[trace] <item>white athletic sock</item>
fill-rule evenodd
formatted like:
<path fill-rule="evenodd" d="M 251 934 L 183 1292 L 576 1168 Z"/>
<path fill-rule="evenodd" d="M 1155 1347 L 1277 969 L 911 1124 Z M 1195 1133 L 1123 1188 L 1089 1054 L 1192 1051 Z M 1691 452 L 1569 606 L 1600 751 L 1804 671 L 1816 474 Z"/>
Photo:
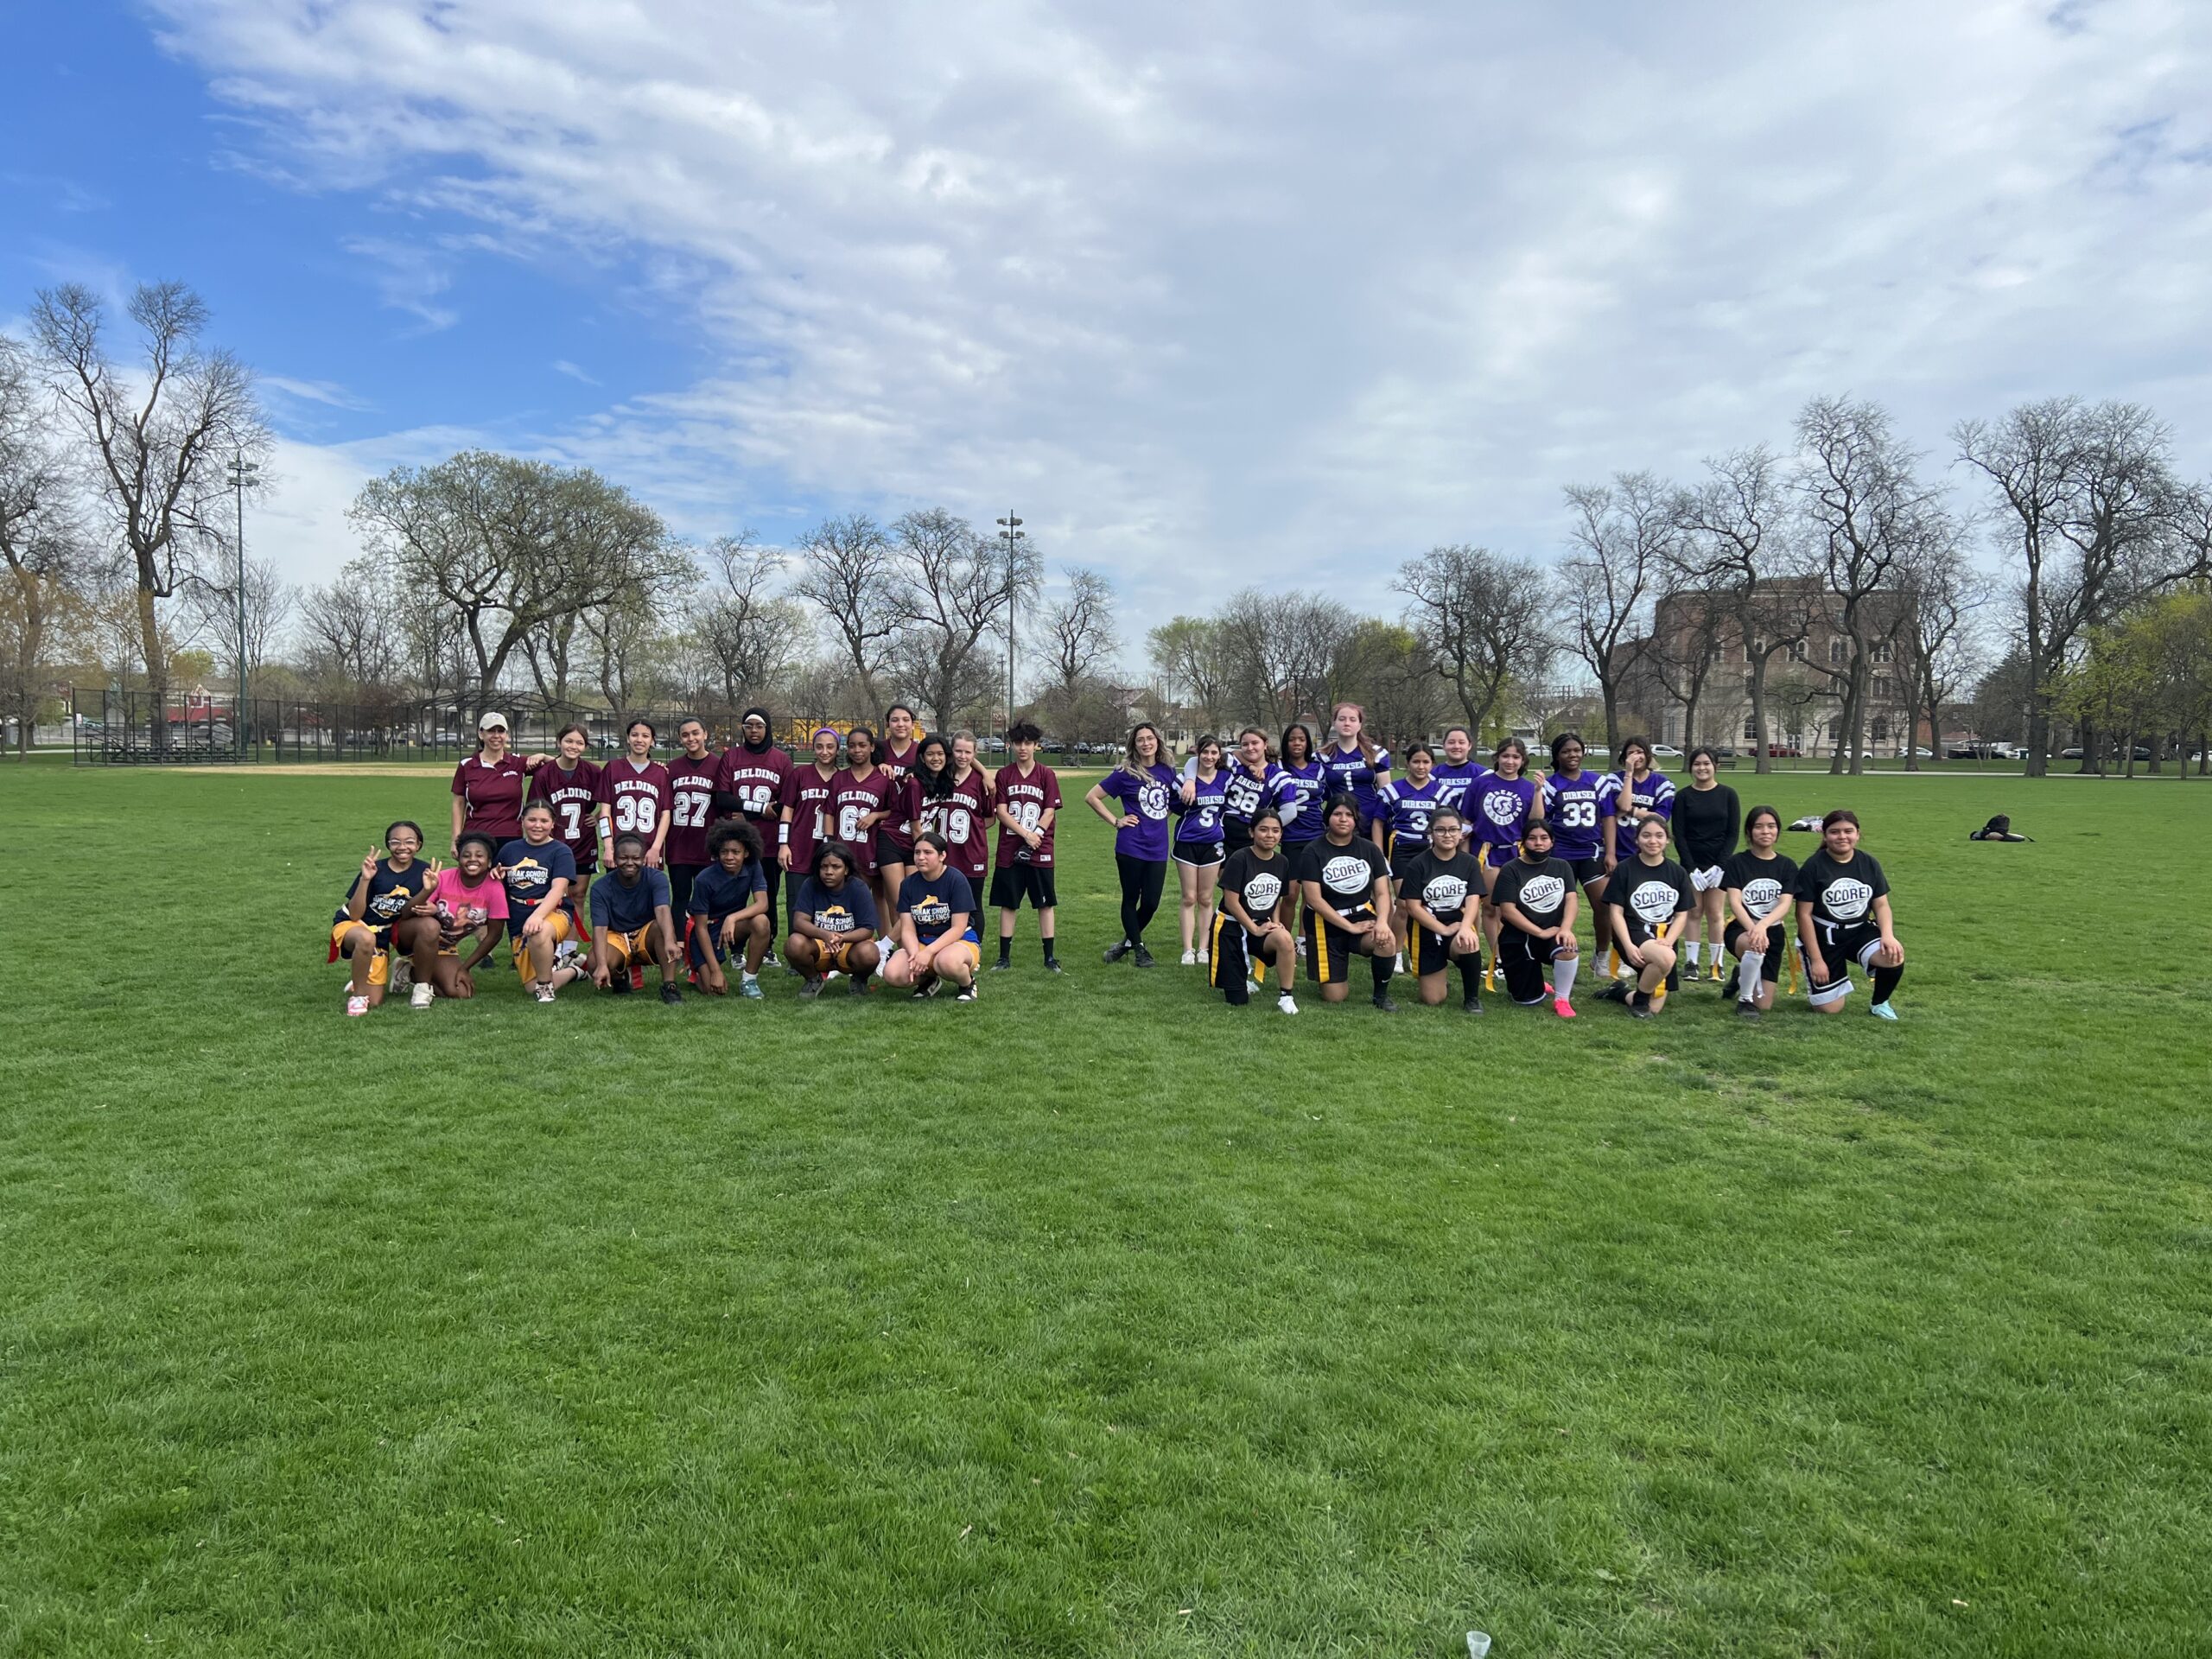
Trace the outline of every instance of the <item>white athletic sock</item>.
<path fill-rule="evenodd" d="M 1571 995 L 1580 966 L 1580 957 L 1555 960 L 1552 963 L 1555 1000 L 1563 1001 L 1571 1000 Z"/>
<path fill-rule="evenodd" d="M 1752 950 L 1745 952 L 1739 958 L 1738 986 L 1739 1001 L 1755 1002 L 1761 990 L 1764 952 Z"/>
<path fill-rule="evenodd" d="M 1699 965 L 1700 959 L 1700 944 L 1699 941 L 1693 940 L 1687 943 L 1688 961 L 1693 966 Z"/>

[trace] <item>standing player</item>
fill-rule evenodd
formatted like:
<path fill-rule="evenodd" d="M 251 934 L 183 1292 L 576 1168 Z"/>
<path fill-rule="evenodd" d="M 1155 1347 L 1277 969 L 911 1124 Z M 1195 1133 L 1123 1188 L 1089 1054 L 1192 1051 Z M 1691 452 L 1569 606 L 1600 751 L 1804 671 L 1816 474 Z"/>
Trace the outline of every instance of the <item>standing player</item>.
<path fill-rule="evenodd" d="M 658 872 L 663 867 L 664 843 L 669 832 L 673 790 L 669 770 L 651 757 L 658 734 L 652 721 L 641 717 L 632 720 L 626 731 L 626 753 L 603 766 L 599 782 L 599 841 L 601 864 L 611 866 L 613 839 L 626 833 L 639 836 L 643 842 L 645 867 Z"/>
<path fill-rule="evenodd" d="M 1281 820 L 1275 810 L 1262 807 L 1252 820 L 1250 845 L 1229 856 L 1222 875 L 1221 907 L 1213 916 L 1210 933 L 1210 983 L 1222 990 L 1230 1006 L 1246 1006 L 1252 986 L 1271 964 L 1276 973 L 1278 1010 L 1291 1015 L 1299 1012 L 1293 995 L 1295 955 L 1294 940 L 1281 917 L 1295 882 L 1294 867 L 1281 849 Z"/>
<path fill-rule="evenodd" d="M 1810 1005 L 1823 1014 L 1840 1014 L 1851 988 L 1850 969 L 1853 962 L 1868 970 L 1872 981 L 1872 1015 L 1886 1020 L 1897 1019 L 1890 1000 L 1904 969 L 1904 951 L 1894 932 L 1887 880 L 1878 861 L 1857 849 L 1860 830 L 1857 814 L 1847 808 L 1829 811 L 1821 820 L 1822 846 L 1809 855 L 1798 872 L 1795 893 L 1800 946 L 1806 961 Z"/>
<path fill-rule="evenodd" d="M 1341 793 L 1330 800 L 1325 814 L 1325 835 L 1308 847 L 1299 873 L 1305 904 L 1304 929 L 1307 971 L 1326 1002 L 1341 1002 L 1348 994 L 1349 958 L 1355 954 L 1370 957 L 1375 1007 L 1386 1013 L 1397 1009 L 1387 992 L 1397 946 L 1390 922 L 1391 899 L 1389 868 L 1373 840 L 1359 834 L 1360 814 L 1356 798 Z"/>
<path fill-rule="evenodd" d="M 1316 755 L 1311 730 L 1301 721 L 1287 726 L 1281 741 L 1278 766 L 1284 778 L 1284 792 L 1279 806 L 1282 823 L 1282 845 L 1294 862 L 1309 843 L 1323 834 L 1322 818 L 1328 792 L 1328 770 Z"/>
<path fill-rule="evenodd" d="M 1206 953 L 1193 950 L 1199 915 L 1211 912 L 1216 877 L 1224 859 L 1223 811 L 1230 782 L 1221 770 L 1222 749 L 1218 741 L 1209 734 L 1199 738 L 1193 753 L 1195 769 L 1185 776 L 1171 805 L 1178 818 L 1172 848 L 1180 892 L 1179 918 L 1183 966 L 1206 963 Z"/>
<path fill-rule="evenodd" d="M 739 728 L 739 741 L 725 751 L 715 782 L 715 817 L 737 815 L 753 825 L 765 850 L 780 847 L 782 789 L 793 767 L 791 759 L 772 740 L 772 722 L 766 709 L 756 706 L 745 710 Z M 768 875 L 768 918 L 772 940 L 776 937 L 780 890 L 784 885 L 779 869 L 769 869 Z M 765 959 L 772 963 L 776 960 L 772 952 Z"/>
<path fill-rule="evenodd" d="M 834 841 L 824 843 L 817 854 L 813 872 L 798 889 L 791 909 L 792 931 L 785 944 L 785 957 L 794 969 L 806 976 L 799 992 L 803 998 L 819 995 L 829 975 L 842 972 L 849 976 L 854 995 L 866 995 L 868 979 L 880 963 L 880 948 L 875 941 L 881 924 L 872 893 L 857 875 L 850 851 Z"/>
<path fill-rule="evenodd" d="M 456 866 L 441 871 L 410 913 L 434 920 L 438 930 L 437 953 L 427 978 L 418 969 L 410 1006 L 417 1010 L 430 1007 L 434 995 L 462 1001 L 474 997 L 473 969 L 491 954 L 505 927 L 508 912 L 504 887 L 493 874 L 496 849 L 488 837 L 478 831 L 464 831 L 460 838 Z"/>
<path fill-rule="evenodd" d="M 1490 775 L 1488 768 L 1471 758 L 1472 741 L 1465 727 L 1455 725 L 1447 728 L 1444 738 L 1442 757 L 1434 764 L 1433 773 L 1442 785 L 1441 802 L 1459 809 L 1471 830 L 1471 827 L 1470 793 Z"/>
<path fill-rule="evenodd" d="M 812 870 L 818 847 L 834 838 L 830 807 L 838 772 L 839 733 L 825 725 L 812 734 L 810 761 L 795 766 L 784 783 L 780 798 L 777 860 L 784 874 L 787 907 L 796 910 L 802 887 Z M 864 882 L 868 879 L 848 849 L 848 862 Z"/>
<path fill-rule="evenodd" d="M 1327 775 L 1326 792 L 1330 798 L 1346 792 L 1353 796 L 1360 815 L 1358 834 L 1370 836 L 1379 810 L 1379 791 L 1389 780 L 1392 757 L 1366 732 L 1361 705 L 1347 702 L 1337 704 L 1332 711 L 1332 740 L 1318 755 Z"/>
<path fill-rule="evenodd" d="M 1024 719 L 1013 724 L 1007 736 L 1015 760 L 997 772 L 991 791 L 1000 827 L 990 899 L 999 911 L 999 949 L 995 970 L 1008 968 L 1017 909 L 1027 898 L 1038 914 L 1044 967 L 1052 973 L 1062 971 L 1055 952 L 1056 881 L 1054 865 L 1054 826 L 1063 801 L 1055 772 L 1035 760 L 1042 733 L 1033 722 Z"/>
<path fill-rule="evenodd" d="M 1634 735 L 1622 743 L 1620 769 L 1611 776 L 1615 798 L 1614 852 L 1616 862 L 1624 862 L 1636 855 L 1637 826 L 1647 817 L 1657 817 L 1671 825 L 1675 798 L 1675 784 L 1656 768 L 1649 740 Z"/>
<path fill-rule="evenodd" d="M 1421 1002 L 1431 1007 L 1442 1004 L 1448 991 L 1448 968 L 1457 968 L 1461 975 L 1464 1013 L 1479 1015 L 1482 972 L 1480 917 L 1487 886 L 1482 862 L 1462 846 L 1464 822 L 1457 807 L 1439 807 L 1429 823 L 1427 844 L 1403 866 L 1399 880 L 1409 952 Z"/>
<path fill-rule="evenodd" d="M 1746 849 L 1730 856 L 1723 868 L 1721 886 L 1731 915 L 1725 936 L 1726 948 L 1739 958 L 1734 984 L 1739 1014 L 1754 1019 L 1771 1009 L 1787 949 L 1787 922 L 1799 870 L 1794 860 L 1777 851 L 1782 825 L 1777 809 L 1764 804 L 1752 807 L 1745 820 Z"/>
<path fill-rule="evenodd" d="M 1618 954 L 1637 974 L 1634 988 L 1609 985 L 1606 994 L 1625 1001 L 1635 1017 L 1649 1018 L 1664 1007 L 1669 976 L 1675 970 L 1676 942 L 1697 902 L 1697 892 L 1682 867 L 1667 856 L 1670 832 L 1666 820 L 1653 813 L 1640 821 L 1636 835 L 1636 856 L 1616 866 L 1606 887 L 1606 924 Z"/>
<path fill-rule="evenodd" d="M 590 735 L 582 725 L 564 725 L 556 736 L 556 753 L 531 757 L 531 800 L 543 800 L 552 806 L 555 816 L 555 836 L 568 848 L 575 864 L 577 885 L 571 895 L 571 905 L 582 913 L 590 875 L 598 868 L 596 822 L 601 766 L 584 758 L 590 745 Z"/>
<path fill-rule="evenodd" d="M 935 995 L 940 979 L 950 980 L 957 988 L 957 1001 L 969 1003 L 976 1001 L 976 977 L 981 957 L 974 925 L 976 899 L 964 876 L 946 864 L 944 840 L 930 831 L 915 837 L 915 869 L 902 884 L 899 900 L 897 947 L 882 968 L 885 982 L 901 988 L 912 987 L 916 1001 Z"/>
<path fill-rule="evenodd" d="M 533 799 L 524 809 L 521 836 L 500 848 L 497 872 L 506 891 L 509 935 L 514 963 L 522 983 L 541 1005 L 554 1002 L 557 988 L 581 975 L 575 960 L 573 904 L 575 874 L 574 856 L 555 833 L 557 820 L 551 802 Z"/>
<path fill-rule="evenodd" d="M 1577 885 L 1592 907 L 1596 935 L 1594 961 L 1602 973 L 1607 943 L 1604 910 L 1605 883 L 1613 868 L 1612 837 L 1605 820 L 1614 816 L 1615 805 L 1610 779 L 1583 768 L 1585 746 L 1579 734 L 1568 731 L 1551 741 L 1552 772 L 1541 781 L 1542 811 L 1551 832 L 1552 855 L 1570 865 Z"/>
<path fill-rule="evenodd" d="M 1539 788 L 1535 779 L 1526 775 L 1528 750 L 1520 739 L 1510 736 L 1500 742 L 1495 753 L 1495 770 L 1486 770 L 1469 787 L 1459 805 L 1475 851 L 1491 873 L 1501 869 L 1516 855 L 1526 825 L 1538 818 Z M 1495 989 L 1499 967 L 1500 920 L 1493 905 L 1483 907 L 1482 925 L 1491 955 L 1487 988 Z"/>
<path fill-rule="evenodd" d="M 495 846 L 519 835 L 521 809 L 529 789 L 528 763 L 511 752 L 509 728 L 504 714 L 487 710 L 479 719 L 480 749 L 457 765 L 452 781 L 452 848 L 457 858 L 460 836 L 470 831 L 490 837 Z"/>
<path fill-rule="evenodd" d="M 1491 887 L 1489 907 L 1497 912 L 1501 925 L 1499 950 L 1509 995 L 1518 1006 L 1535 1006 L 1549 997 L 1557 1017 L 1575 1018 L 1570 999 L 1580 961 L 1574 924 L 1580 897 L 1574 867 L 1553 855 L 1553 832 L 1541 818 L 1530 820 L 1524 829 L 1518 857 L 1498 870 Z M 1554 978 L 1548 985 L 1543 976 L 1548 966 Z"/>
<path fill-rule="evenodd" d="M 880 868 L 877 861 L 878 828 L 893 815 L 893 785 L 889 777 L 874 764 L 874 735 L 868 728 L 855 726 L 846 734 L 846 764 L 833 780 L 830 813 L 832 836 L 852 849 L 861 867 L 861 874 L 877 888 L 880 903 L 888 906 L 896 896 L 886 897 L 880 878 Z"/>
<path fill-rule="evenodd" d="M 698 985 L 714 995 L 724 995 L 728 987 L 721 963 L 737 960 L 741 967 L 740 995 L 753 1001 L 763 998 L 757 975 L 769 946 L 768 895 L 771 885 L 764 872 L 762 849 L 757 830 L 741 817 L 719 823 L 706 839 L 710 861 L 694 881 L 687 900 L 689 958 Z"/>
<path fill-rule="evenodd" d="M 1256 728 L 1248 727 L 1239 734 L 1236 761 L 1225 775 L 1221 826 L 1226 853 L 1232 854 L 1250 843 L 1250 823 L 1262 809 L 1281 811 L 1296 791 L 1282 767 L 1268 759 L 1268 736 Z"/>
<path fill-rule="evenodd" d="M 329 960 L 348 959 L 352 973 L 345 1008 L 349 1018 L 363 1015 L 383 1001 L 391 975 L 386 951 L 423 957 L 426 983 L 438 936 L 433 920 L 409 912 L 438 873 L 416 858 L 423 841 L 421 828 L 410 820 L 391 824 L 385 836 L 385 856 L 379 857 L 373 849 L 363 859 L 358 876 L 334 916 Z"/>
<path fill-rule="evenodd" d="M 891 786 L 888 816 L 880 823 L 873 842 L 878 892 L 887 907 L 912 866 L 912 841 L 915 827 L 906 815 L 904 785 L 918 757 L 919 735 L 913 709 L 903 703 L 893 703 L 887 713 L 883 741 L 877 745 L 874 760 Z"/>
<path fill-rule="evenodd" d="M 717 780 L 722 771 L 722 758 L 712 752 L 704 723 L 695 717 L 684 717 L 677 728 L 679 753 L 667 766 L 671 787 L 669 826 L 664 845 L 665 867 L 671 881 L 672 914 L 687 915 L 691 884 L 709 862 L 708 838 L 713 818 Z"/>
<path fill-rule="evenodd" d="M 1674 797 L 1673 830 L 1677 853 L 1700 893 L 1698 912 L 1691 925 L 1686 948 L 1691 978 L 1695 979 L 1700 963 L 1700 926 L 1710 954 L 1710 979 L 1717 982 L 1723 978 L 1722 956 L 1726 907 L 1722 889 L 1724 866 L 1737 846 L 1741 804 L 1733 788 L 1717 780 L 1717 758 L 1709 747 L 1694 747 L 1688 759 L 1690 784 Z"/>
<path fill-rule="evenodd" d="M 1416 742 L 1405 751 L 1406 778 L 1381 786 L 1376 797 L 1376 816 L 1371 834 L 1391 867 L 1394 879 L 1402 880 L 1404 868 L 1427 847 L 1431 817 L 1444 803 L 1444 782 L 1433 775 L 1433 754 L 1425 743 Z"/>
<path fill-rule="evenodd" d="M 1122 760 L 1089 791 L 1085 801 L 1103 821 L 1116 829 L 1116 862 L 1120 880 L 1122 938 L 1102 954 L 1109 964 L 1132 955 L 1138 969 L 1154 965 L 1141 937 L 1160 905 L 1169 852 L 1168 807 L 1179 785 L 1177 772 L 1165 760 L 1165 746 L 1155 726 L 1142 721 L 1132 728 Z"/>
<path fill-rule="evenodd" d="M 610 872 L 593 886 L 590 897 L 593 938 L 589 958 L 591 977 L 599 987 L 620 995 L 632 989 L 632 972 L 649 962 L 658 967 L 661 980 L 660 998 L 665 1004 L 680 1004 L 683 997 L 675 981 L 680 957 L 670 904 L 670 887 L 664 872 L 646 866 L 646 838 L 634 831 L 617 834 L 611 847 Z"/>
<path fill-rule="evenodd" d="M 988 861 L 989 785 L 976 765 L 976 742 L 972 734 L 963 732 L 949 741 L 935 734 L 923 738 L 917 750 L 917 766 L 906 780 L 905 811 L 915 831 L 933 830 L 948 842 L 950 864 L 969 880 L 970 886 L 980 893 Z"/>

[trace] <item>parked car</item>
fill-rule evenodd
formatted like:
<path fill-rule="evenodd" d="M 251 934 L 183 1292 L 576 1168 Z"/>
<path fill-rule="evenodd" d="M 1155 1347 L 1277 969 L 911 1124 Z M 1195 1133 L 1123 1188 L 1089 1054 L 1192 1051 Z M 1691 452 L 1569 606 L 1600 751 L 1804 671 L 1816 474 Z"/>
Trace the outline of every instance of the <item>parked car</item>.
<path fill-rule="evenodd" d="M 1655 759 L 1664 758 L 1680 758 L 1684 752 L 1679 748 L 1667 743 L 1656 743 L 1653 747 L 1652 753 Z"/>
<path fill-rule="evenodd" d="M 1767 747 L 1767 754 L 1772 758 L 1802 758 L 1802 751 L 1800 747 L 1793 744 L 1770 743 Z"/>
<path fill-rule="evenodd" d="M 2082 747 L 2077 746 L 2066 748 L 2061 751 L 2059 758 L 2065 760 L 2077 760 L 2082 759 L 2084 753 Z"/>

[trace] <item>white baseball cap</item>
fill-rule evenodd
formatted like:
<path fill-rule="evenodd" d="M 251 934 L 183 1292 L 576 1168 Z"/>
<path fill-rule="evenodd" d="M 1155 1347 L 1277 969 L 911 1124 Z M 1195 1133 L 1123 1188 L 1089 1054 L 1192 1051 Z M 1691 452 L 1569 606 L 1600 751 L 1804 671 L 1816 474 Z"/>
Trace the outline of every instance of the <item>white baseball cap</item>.
<path fill-rule="evenodd" d="M 508 730 L 508 721 L 504 715 L 495 711 L 488 711 L 480 715 L 478 724 L 480 733 L 495 729 Z"/>

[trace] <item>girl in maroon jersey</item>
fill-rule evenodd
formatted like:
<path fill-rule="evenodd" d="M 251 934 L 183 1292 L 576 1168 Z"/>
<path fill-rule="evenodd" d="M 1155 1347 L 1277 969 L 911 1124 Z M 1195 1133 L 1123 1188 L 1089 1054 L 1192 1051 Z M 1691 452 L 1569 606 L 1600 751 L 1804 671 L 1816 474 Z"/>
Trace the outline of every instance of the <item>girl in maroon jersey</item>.
<path fill-rule="evenodd" d="M 798 904 L 801 889 L 812 868 L 818 846 L 834 838 L 830 807 L 838 771 L 839 733 L 827 726 L 817 729 L 811 740 L 812 761 L 794 767 L 782 785 L 777 859 L 784 872 L 787 912 Z"/>
<path fill-rule="evenodd" d="M 594 823 L 601 766 L 584 758 L 590 745 L 590 735 L 582 725 L 572 724 L 563 727 L 556 736 L 556 753 L 529 756 L 531 780 L 530 799 L 546 801 L 555 810 L 555 836 L 567 847 L 576 862 L 575 909 L 580 916 L 588 915 L 588 882 L 597 864 Z"/>
<path fill-rule="evenodd" d="M 916 827 L 907 813 L 904 786 L 919 758 L 919 736 L 915 715 L 908 705 L 894 702 L 887 713 L 885 734 L 876 748 L 874 760 L 892 786 L 891 810 L 881 823 L 873 840 L 879 889 L 894 894 L 912 866 L 912 840 Z"/>
<path fill-rule="evenodd" d="M 893 786 L 889 777 L 874 764 L 874 735 L 868 728 L 856 726 L 848 734 L 845 745 L 847 764 L 832 780 L 830 814 L 832 837 L 852 848 L 861 874 L 881 894 L 875 852 L 877 827 L 892 816 Z"/>
<path fill-rule="evenodd" d="M 658 734 L 652 721 L 642 717 L 632 719 L 626 731 L 626 753 L 602 767 L 600 784 L 601 862 L 613 865 L 612 840 L 620 834 L 637 834 L 645 844 L 645 862 L 647 868 L 662 869 L 673 797 L 672 781 L 665 767 L 651 758 Z"/>

